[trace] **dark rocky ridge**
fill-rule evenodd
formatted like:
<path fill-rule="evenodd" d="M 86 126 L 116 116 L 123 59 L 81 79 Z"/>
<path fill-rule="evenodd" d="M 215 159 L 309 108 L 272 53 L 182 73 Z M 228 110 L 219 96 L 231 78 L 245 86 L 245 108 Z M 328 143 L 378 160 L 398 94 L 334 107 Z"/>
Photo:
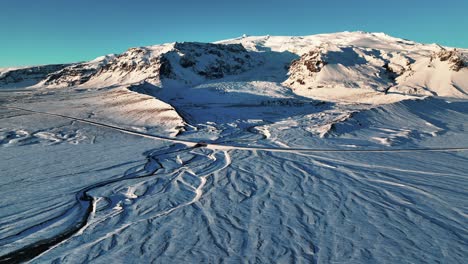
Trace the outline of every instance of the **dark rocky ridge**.
<path fill-rule="evenodd" d="M 78 65 L 73 65 L 48 75 L 44 83 L 46 85 L 59 85 L 65 83 L 69 86 L 73 86 L 82 84 L 89 80 L 92 76 L 96 73 L 97 69 L 89 67 L 85 67 L 87 66 L 82 64 L 76 64 Z"/>
<path fill-rule="evenodd" d="M 451 50 L 448 50 L 444 48 L 440 48 L 442 49 L 438 52 L 437 53 L 433 53 L 431 57 L 431 61 L 436 58 L 440 60 L 441 61 L 445 61 L 449 62 L 450 66 L 450 69 L 456 72 L 460 71 L 463 68 L 467 67 L 467 65 L 463 58 L 462 54 L 455 49 Z"/>
<path fill-rule="evenodd" d="M 71 65 L 69 64 L 58 64 L 54 65 L 37 66 L 26 68 L 17 69 L 8 71 L 2 76 L 0 76 L 0 85 L 13 84 L 19 83 L 25 81 L 27 81 L 33 84 L 39 83 L 41 81 L 45 78 L 50 74 L 59 71 L 64 68 Z"/>
<path fill-rule="evenodd" d="M 92 79 L 97 79 L 105 75 L 108 77 L 110 75 L 123 80 L 130 75 L 139 75 L 140 81 L 156 82 L 166 79 L 185 81 L 189 82 L 186 77 L 189 73 L 204 79 L 218 79 L 230 75 L 238 74 L 252 68 L 253 64 L 248 51 L 240 44 L 219 44 L 186 42 L 181 43 L 174 43 L 172 49 L 165 51 L 156 51 L 150 47 L 144 47 L 132 48 L 121 54 L 98 63 L 91 63 L 75 64 L 52 73 L 45 78 L 45 85 L 65 86 L 65 87 L 83 84 Z"/>
<path fill-rule="evenodd" d="M 249 60 L 252 57 L 248 54 L 249 52 L 240 44 L 219 44 L 203 43 L 185 42 L 183 43 L 175 43 L 172 53 L 178 57 L 179 65 L 185 68 L 191 68 L 195 73 L 208 79 L 217 79 L 222 78 L 226 75 L 233 75 L 238 74 L 248 69 L 252 66 Z M 202 65 L 204 61 L 209 61 L 208 65 Z"/>
<path fill-rule="evenodd" d="M 183 85 L 195 85 L 205 81 L 223 78 L 244 73 L 271 59 L 265 50 L 254 51 L 248 50 L 241 44 L 221 44 L 190 42 L 184 42 L 155 46 L 132 48 L 119 55 L 106 56 L 102 59 L 84 63 L 41 66 L 9 71 L 0 77 L 0 85 L 18 83 L 26 80 L 34 84 L 42 82 L 45 86 L 64 87 L 69 87 L 88 84 L 92 87 L 103 84 L 107 86 L 136 84 L 142 82 L 148 82 L 160 87 L 166 84 Z M 335 85 L 333 78 L 322 78 L 334 70 L 338 75 L 352 73 L 355 78 L 343 81 L 346 87 L 356 88 L 362 86 L 361 80 L 365 80 L 368 87 L 377 90 L 382 91 L 390 85 L 395 84 L 400 76 L 411 77 L 414 60 L 405 56 L 405 51 L 390 51 L 379 48 L 375 49 L 352 45 L 335 46 L 329 43 L 318 45 L 295 60 L 296 56 L 292 57 L 286 62 L 289 73 L 283 80 L 285 85 L 295 89 L 305 88 L 310 89 L 328 87 Z M 457 72 L 467 67 L 466 59 L 462 51 L 441 48 L 437 51 L 432 50 L 425 55 L 425 59 L 430 56 L 431 60 L 443 61 L 448 63 L 452 71 Z"/>

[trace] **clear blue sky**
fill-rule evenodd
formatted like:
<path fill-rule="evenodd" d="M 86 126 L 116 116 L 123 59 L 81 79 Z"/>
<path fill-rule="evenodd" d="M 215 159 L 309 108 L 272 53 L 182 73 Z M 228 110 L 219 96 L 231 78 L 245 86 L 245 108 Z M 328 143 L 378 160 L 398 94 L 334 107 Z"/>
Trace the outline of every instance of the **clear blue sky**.
<path fill-rule="evenodd" d="M 136 0 L 11 0 L 0 2 L 0 67 L 57 63 L 89 60 L 101 55 L 124 52 L 128 47 L 141 46 L 178 41 L 201 41 L 206 42 L 236 37 L 243 34 L 256 35 L 306 35 L 344 31 L 357 31 L 384 32 L 391 35 L 426 43 L 439 43 L 444 45 L 468 48 L 468 0 L 390 0 L 384 1 L 372 0 L 256 0 L 166 0 L 162 1 Z"/>

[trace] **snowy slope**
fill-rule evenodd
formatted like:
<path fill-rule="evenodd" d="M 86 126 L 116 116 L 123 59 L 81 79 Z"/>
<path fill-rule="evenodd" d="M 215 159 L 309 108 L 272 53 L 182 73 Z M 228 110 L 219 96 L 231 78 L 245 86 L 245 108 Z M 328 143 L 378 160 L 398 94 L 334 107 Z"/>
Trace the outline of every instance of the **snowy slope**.
<path fill-rule="evenodd" d="M 468 89 L 467 83 L 461 80 L 468 78 L 468 71 L 466 64 L 468 51 L 464 50 L 442 47 L 438 45 L 426 45 L 392 37 L 381 33 L 345 32 L 343 33 L 318 35 L 302 37 L 248 37 L 224 41 L 220 43 L 241 43 L 250 50 L 257 51 L 268 50 L 280 52 L 291 52 L 301 56 L 298 60 L 293 61 L 289 69 L 289 78 L 283 83 L 287 86 L 293 88 L 296 93 L 306 96 L 324 99 L 330 98 L 335 101 L 338 95 L 348 102 L 358 100 L 362 91 L 355 91 L 360 90 L 395 93 L 460 97 L 466 97 Z M 380 93 L 373 93 L 379 102 Z M 349 88 L 358 88 L 353 90 Z"/>

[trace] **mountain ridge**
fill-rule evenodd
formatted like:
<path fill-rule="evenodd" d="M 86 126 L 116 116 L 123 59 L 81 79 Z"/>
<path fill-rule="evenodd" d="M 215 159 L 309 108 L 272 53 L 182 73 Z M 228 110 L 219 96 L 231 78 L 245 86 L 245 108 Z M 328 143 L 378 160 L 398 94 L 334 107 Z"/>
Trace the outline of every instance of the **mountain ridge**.
<path fill-rule="evenodd" d="M 468 97 L 468 83 L 462 81 L 468 78 L 467 61 L 468 50 L 444 47 L 436 44 L 421 44 L 413 41 L 397 38 L 381 33 L 371 33 L 358 31 L 304 36 L 247 36 L 210 43 L 190 42 L 175 42 L 166 44 L 132 48 L 121 54 L 103 56 L 88 62 L 64 65 L 55 71 L 44 73 L 41 77 L 25 83 L 20 83 L 28 78 L 7 79 L 10 71 L 0 72 L 0 80 L 5 86 L 12 87 L 57 88 L 82 86 L 87 88 L 126 85 L 133 85 L 144 82 L 160 87 L 191 87 L 217 79 L 238 79 L 244 82 L 246 72 L 250 77 L 250 81 L 271 81 L 292 89 L 293 92 L 305 97 L 336 100 L 325 95 L 330 93 L 336 95 L 359 93 L 364 90 L 387 94 L 392 93 L 405 95 L 428 96 L 440 96 L 464 98 Z"/>

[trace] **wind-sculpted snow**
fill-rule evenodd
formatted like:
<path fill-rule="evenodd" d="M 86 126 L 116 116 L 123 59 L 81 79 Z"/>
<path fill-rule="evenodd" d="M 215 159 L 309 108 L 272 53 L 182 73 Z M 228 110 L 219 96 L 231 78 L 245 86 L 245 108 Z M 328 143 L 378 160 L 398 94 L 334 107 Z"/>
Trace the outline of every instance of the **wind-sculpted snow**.
<path fill-rule="evenodd" d="M 78 260 L 75 254 L 83 256 L 82 250 L 87 255 L 82 261 L 91 261 L 96 257 L 89 253 L 97 250 L 99 255 L 102 247 L 115 247 L 120 243 L 135 236 L 134 230 L 140 226 L 142 231 L 148 230 L 148 223 L 157 222 L 159 218 L 164 218 L 181 210 L 185 207 L 196 206 L 202 195 L 210 190 L 210 186 L 206 186 L 209 177 L 214 177 L 231 163 L 228 153 L 206 149 L 188 148 L 184 145 L 174 145 L 173 147 L 147 152 L 148 162 L 142 167 L 132 168 L 122 177 L 101 182 L 91 185 L 79 191 L 77 197 L 85 196 L 92 200 L 92 210 L 85 228 L 78 232 L 80 236 L 76 236 L 62 243 L 61 246 L 66 252 L 68 247 L 72 249 L 71 256 L 63 256 L 65 260 L 70 258 Z M 127 258 L 135 260 L 142 257 L 141 253 L 143 246 L 147 243 L 146 238 L 133 246 L 135 255 L 128 255 Z M 83 244 L 82 237 L 87 237 L 88 242 Z M 109 232 L 108 226 L 113 226 L 113 231 Z M 150 244 L 146 250 L 152 250 Z M 110 246 L 109 242 L 114 245 Z"/>
<path fill-rule="evenodd" d="M 21 259 L 32 259 L 32 263 L 55 262 L 67 263 L 142 262 L 283 262 L 312 263 L 347 262 L 368 263 L 395 262 L 404 263 L 444 261 L 461 264 L 467 255 L 466 200 L 468 193 L 464 190 L 467 155 L 463 152 L 386 152 L 385 148 L 371 152 L 308 152 L 286 147 L 344 148 L 353 150 L 352 144 L 367 144 L 371 149 L 380 143 L 365 140 L 379 129 L 413 129 L 406 142 L 400 142 L 397 146 L 466 146 L 468 142 L 461 121 L 467 117 L 466 103 L 432 99 L 400 103 L 341 117 L 337 109 L 323 109 L 319 112 L 285 118 L 256 126 L 220 131 L 218 124 L 212 123 L 213 134 L 221 133 L 217 142 L 227 147 L 201 144 L 189 147 L 184 144 L 166 145 L 156 142 L 155 149 L 150 150 L 150 140 L 116 134 L 110 128 L 96 127 L 51 116 L 14 111 L 3 112 L 2 119 L 6 127 L 28 126 L 30 134 L 48 130 L 43 126 L 61 127 L 62 131 L 81 131 L 88 138 L 76 145 L 59 142 L 51 145 L 46 141 L 0 148 L 3 157 L 2 192 L 1 228 L 2 260 L 6 263 Z M 311 132 L 311 124 L 327 126 L 333 124 L 322 138 Z M 251 144 L 284 146 L 277 151 L 273 148 L 248 148 Z M 420 137 L 413 136 L 417 128 L 428 133 Z M 34 155 L 47 155 L 48 159 L 39 159 Z M 204 136 L 205 130 L 199 130 L 199 137 Z M 353 113 L 358 109 L 349 108 L 348 112 Z M 404 123 L 399 116 L 407 117 Z"/>
<path fill-rule="evenodd" d="M 51 131 L 41 131 L 32 133 L 22 129 L 10 131 L 6 129 L 0 129 L 0 146 L 25 145 L 31 144 L 35 144 L 41 142 L 47 142 L 47 144 L 58 144 L 62 142 L 66 142 L 72 144 L 79 144 L 81 141 L 86 140 L 86 136 L 79 130 L 73 131 L 60 131 L 60 129 L 56 129 Z"/>
<path fill-rule="evenodd" d="M 36 259 L 34 263 L 50 260 L 75 263 L 92 261 L 98 263 L 121 261 L 126 262 L 154 261 L 160 263 L 171 262 L 222 262 L 255 261 L 263 263 L 280 262 L 308 263 L 321 262 L 436 262 L 442 259 L 451 263 L 462 263 L 466 255 L 466 219 L 462 210 L 467 192 L 455 192 L 458 181 L 464 178 L 463 164 L 467 156 L 426 154 L 416 157 L 410 154 L 397 155 L 379 154 L 370 165 L 366 156 L 332 155 L 277 154 L 265 152 L 234 151 L 229 154 L 200 150 L 183 152 L 160 156 L 164 170 L 145 180 L 111 186 L 112 192 L 98 189 L 92 192 L 92 197 L 97 197 L 96 210 L 85 229 L 50 252 Z M 444 156 L 454 162 L 450 164 L 433 161 Z M 403 166 L 398 161 L 403 158 L 412 160 Z"/>

